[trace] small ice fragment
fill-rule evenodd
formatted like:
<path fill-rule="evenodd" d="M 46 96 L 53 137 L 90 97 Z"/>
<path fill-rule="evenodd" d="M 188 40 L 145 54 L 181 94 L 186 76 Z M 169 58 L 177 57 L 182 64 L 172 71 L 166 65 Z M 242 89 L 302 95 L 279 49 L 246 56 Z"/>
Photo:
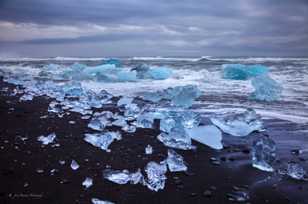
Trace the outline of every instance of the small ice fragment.
<path fill-rule="evenodd" d="M 233 193 L 228 193 L 227 195 L 229 200 L 235 202 L 245 202 L 249 200 L 250 199 L 249 192 L 248 192 L 245 190 L 238 190 L 236 191 L 231 192 Z"/>
<path fill-rule="evenodd" d="M 166 160 L 168 167 L 171 173 L 172 172 L 176 172 L 185 171 L 187 170 L 187 166 L 186 166 L 182 156 L 177 153 L 173 150 L 169 149 L 168 152 L 168 156 Z"/>
<path fill-rule="evenodd" d="M 124 127 L 127 126 L 127 121 L 126 123 L 125 117 L 124 117 L 120 115 L 117 116 L 113 119 L 117 119 L 116 120 L 112 122 L 112 125 L 120 127 Z"/>
<path fill-rule="evenodd" d="M 59 160 L 59 162 L 62 166 L 63 165 L 66 163 L 65 160 Z"/>
<path fill-rule="evenodd" d="M 274 141 L 268 137 L 263 137 L 253 142 L 252 153 L 252 163 L 253 167 L 257 168 L 261 170 L 270 172 L 274 171 L 273 164 L 276 158 L 276 146 Z"/>
<path fill-rule="evenodd" d="M 145 154 L 149 154 L 148 155 L 153 153 L 153 149 L 151 145 L 147 145 L 145 149 Z"/>
<path fill-rule="evenodd" d="M 46 136 L 40 136 L 36 139 L 41 142 L 42 142 L 43 145 L 47 145 L 53 142 L 56 137 L 56 134 L 54 133 L 52 133 Z"/>
<path fill-rule="evenodd" d="M 99 133 L 89 134 L 85 134 L 85 136 L 84 140 L 89 143 L 96 147 L 98 147 L 105 151 L 110 152 L 110 151 L 108 148 L 111 143 L 115 140 L 121 140 L 121 134 L 118 132 L 108 132 L 104 133 Z"/>
<path fill-rule="evenodd" d="M 70 165 L 73 170 L 76 170 L 80 167 L 78 163 L 74 160 L 72 160 L 71 165 Z"/>
<path fill-rule="evenodd" d="M 126 184 L 129 182 L 132 184 L 136 184 L 142 182 L 143 178 L 143 176 L 141 173 L 140 169 L 138 169 L 138 171 L 134 173 L 131 173 L 127 170 L 113 170 L 107 169 L 103 171 L 103 174 L 104 178 L 115 183 L 120 184 Z"/>
<path fill-rule="evenodd" d="M 89 124 L 88 123 L 88 127 L 94 130 L 102 131 L 105 127 L 110 125 L 111 124 L 110 120 L 113 116 L 113 113 L 109 111 L 105 111 L 100 113 L 95 113 L 92 118 Z"/>
<path fill-rule="evenodd" d="M 253 99 L 258 100 L 272 102 L 270 101 L 275 101 L 279 99 L 282 91 L 282 87 L 274 80 L 267 75 L 261 75 L 252 79 L 251 83 L 255 89 L 255 91 L 249 96 Z"/>
<path fill-rule="evenodd" d="M 170 133 L 166 133 L 162 132 L 157 136 L 157 139 L 162 142 L 165 146 L 175 148 L 184 150 L 195 149 L 195 145 L 194 147 L 191 143 L 191 139 L 188 135 L 186 131 L 183 127 L 176 127 L 171 129 Z"/>
<path fill-rule="evenodd" d="M 117 105 L 119 107 L 123 105 L 131 104 L 134 98 L 130 97 L 129 97 L 123 96 L 125 97 L 122 97 L 118 100 Z"/>
<path fill-rule="evenodd" d="M 97 198 L 92 198 L 91 200 L 92 204 L 114 204 L 114 203 L 109 201 L 101 200 Z"/>
<path fill-rule="evenodd" d="M 246 136 L 250 134 L 251 132 L 256 131 L 262 131 L 263 129 L 263 124 L 260 118 L 253 109 L 247 109 L 245 112 L 241 113 L 228 113 L 224 115 L 220 116 L 213 117 L 211 118 L 211 122 L 218 127 L 224 132 L 234 136 Z"/>
<path fill-rule="evenodd" d="M 29 101 L 33 100 L 33 95 L 26 93 L 28 94 L 24 94 L 21 98 L 20 96 L 20 101 Z"/>
<path fill-rule="evenodd" d="M 137 104 L 133 103 L 128 103 L 130 104 L 126 104 L 125 107 L 124 115 L 128 120 L 137 118 L 137 117 L 139 114 L 141 110 L 140 109 Z"/>
<path fill-rule="evenodd" d="M 146 171 L 147 176 L 145 179 L 144 183 L 149 189 L 153 191 L 157 191 L 161 189 L 164 189 L 165 185 L 165 180 L 167 179 L 166 175 L 165 175 L 167 171 L 167 167 L 165 162 L 157 163 L 152 161 L 148 163 L 145 168 L 145 173 Z"/>
<path fill-rule="evenodd" d="M 133 133 L 136 132 L 136 126 L 132 125 L 127 125 L 123 127 L 122 126 L 122 130 L 129 133 Z"/>
<path fill-rule="evenodd" d="M 303 180 L 305 178 L 306 172 L 301 165 L 300 165 L 296 163 L 290 162 L 292 163 L 288 163 L 287 168 L 287 175 L 294 179 L 299 180 Z"/>
<path fill-rule="evenodd" d="M 87 178 L 83 181 L 82 185 L 86 188 L 88 188 L 92 186 L 93 184 L 93 179 L 88 177 L 85 177 Z"/>
<path fill-rule="evenodd" d="M 192 139 L 197 141 L 201 143 L 209 146 L 215 149 L 219 149 L 218 150 L 223 148 L 222 141 L 222 134 L 220 130 L 215 126 L 211 125 L 206 125 L 208 126 L 201 126 L 190 129 L 186 129 L 188 134 Z"/>

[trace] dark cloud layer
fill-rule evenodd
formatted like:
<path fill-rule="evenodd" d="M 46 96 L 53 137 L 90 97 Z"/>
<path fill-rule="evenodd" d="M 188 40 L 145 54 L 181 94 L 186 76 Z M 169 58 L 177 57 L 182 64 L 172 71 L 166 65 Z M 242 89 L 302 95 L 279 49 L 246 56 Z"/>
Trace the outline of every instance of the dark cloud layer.
<path fill-rule="evenodd" d="M 17 55 L 38 56 L 58 55 L 69 56 L 75 55 L 82 56 L 117 55 L 145 55 L 150 56 L 159 55 L 237 55 L 304 56 L 308 54 L 308 0 L 283 1 L 279 0 L 235 0 L 231 1 L 219 0 L 212 1 L 198 0 L 155 0 L 91 0 L 87 1 L 81 0 L 0 0 L 0 29 L 7 32 L 0 33 L 0 54 L 6 52 L 13 53 Z"/>

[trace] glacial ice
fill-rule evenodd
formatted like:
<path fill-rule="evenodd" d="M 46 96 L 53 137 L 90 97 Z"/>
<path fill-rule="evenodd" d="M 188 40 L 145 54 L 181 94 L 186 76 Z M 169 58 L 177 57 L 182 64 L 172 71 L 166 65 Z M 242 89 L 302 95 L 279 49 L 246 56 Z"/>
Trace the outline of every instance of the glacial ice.
<path fill-rule="evenodd" d="M 88 123 L 88 127 L 94 130 L 100 131 L 104 130 L 105 127 L 111 125 L 111 121 L 110 121 L 113 117 L 113 113 L 109 111 L 104 111 L 100 113 L 94 113 L 92 118 L 89 124 Z"/>
<path fill-rule="evenodd" d="M 157 163 L 153 161 L 151 161 L 146 165 L 145 170 L 146 174 L 146 178 L 144 179 L 144 183 L 149 189 L 153 191 L 157 191 L 161 189 L 164 189 L 165 185 L 165 180 L 167 179 L 166 175 L 165 175 L 167 171 L 167 167 L 165 162 Z"/>
<path fill-rule="evenodd" d="M 118 100 L 117 105 L 118 107 L 128 105 L 126 104 L 131 104 L 134 98 L 125 96 L 122 97 Z"/>
<path fill-rule="evenodd" d="M 287 175 L 294 179 L 299 180 L 304 180 L 307 173 L 306 172 L 302 166 L 297 163 L 291 162 L 289 164 L 288 162 L 287 169 Z"/>
<path fill-rule="evenodd" d="M 139 65 L 132 69 L 132 70 L 137 72 L 137 78 L 142 79 L 146 79 L 151 77 L 149 75 L 148 72 L 150 69 L 150 67 L 148 65 L 144 64 L 141 64 Z"/>
<path fill-rule="evenodd" d="M 275 161 L 276 157 L 276 146 L 274 141 L 268 137 L 263 137 L 258 139 L 253 142 L 252 151 L 252 166 L 261 170 L 270 172 L 274 171 L 273 165 Z"/>
<path fill-rule="evenodd" d="M 103 171 L 103 174 L 104 178 L 115 183 L 120 184 L 128 184 L 126 183 L 136 184 L 141 183 L 143 180 L 143 176 L 139 168 L 138 171 L 133 173 L 131 173 L 127 170 L 115 170 L 107 169 Z"/>
<path fill-rule="evenodd" d="M 109 201 L 101 200 L 97 198 L 92 198 L 91 200 L 92 204 L 114 204 L 114 203 Z"/>
<path fill-rule="evenodd" d="M 250 98 L 255 100 L 268 101 L 268 102 L 275 101 L 279 99 L 282 91 L 282 87 L 274 80 L 267 75 L 261 75 L 252 79 L 251 83 L 255 90 L 252 94 L 251 92 Z"/>
<path fill-rule="evenodd" d="M 267 74 L 268 73 L 268 69 L 266 66 L 260 65 L 252 65 L 234 64 L 224 64 L 223 67 L 223 78 L 227 79 L 238 80 L 247 80 L 247 79 L 261 75 Z"/>
<path fill-rule="evenodd" d="M 174 150 L 170 149 L 168 151 L 168 156 L 166 160 L 166 162 L 168 166 L 170 172 L 176 172 L 185 171 L 187 170 L 187 166 L 186 166 L 182 156 L 175 152 Z"/>
<path fill-rule="evenodd" d="M 241 113 L 232 113 L 234 112 L 227 113 L 223 115 L 217 116 L 210 118 L 211 122 L 218 127 L 224 132 L 234 136 L 246 136 L 250 134 L 251 132 L 256 131 L 262 131 L 263 129 L 263 124 L 260 118 L 253 109 L 247 109 L 245 112 Z"/>
<path fill-rule="evenodd" d="M 178 86 L 173 88 L 169 88 L 162 91 L 158 91 L 153 93 L 149 92 L 145 93 L 143 96 L 144 99 L 155 103 L 160 101 L 162 100 L 166 100 L 170 101 L 172 105 L 179 107 L 189 108 L 192 104 L 194 100 L 200 96 L 201 94 L 200 90 L 194 85 L 187 85 L 185 86 Z"/>
<path fill-rule="evenodd" d="M 122 63 L 119 59 L 111 58 L 110 59 L 104 60 L 104 64 L 108 64 L 115 65 L 117 67 L 121 67 L 122 65 Z"/>
<path fill-rule="evenodd" d="M 223 148 L 222 141 L 222 134 L 220 130 L 215 126 L 211 125 L 206 125 L 208 126 L 203 126 L 195 127 L 191 129 L 187 129 L 187 132 L 190 137 L 194 140 L 211 147 L 219 150 Z"/>
<path fill-rule="evenodd" d="M 118 81 L 123 82 L 130 82 L 137 81 L 137 73 L 134 71 L 121 71 L 117 73 L 117 75 Z"/>
<path fill-rule="evenodd" d="M 76 170 L 80 167 L 78 163 L 74 160 L 71 161 L 71 165 L 70 165 L 72 170 Z"/>
<path fill-rule="evenodd" d="M 82 187 L 83 185 L 86 189 L 92 186 L 93 184 L 93 179 L 88 177 L 87 176 L 83 182 L 82 183 Z"/>
<path fill-rule="evenodd" d="M 41 142 L 42 142 L 43 145 L 47 145 L 53 142 L 56 137 L 56 134 L 54 133 L 52 133 L 46 136 L 40 136 L 36 139 Z"/>
<path fill-rule="evenodd" d="M 95 133 L 91 134 L 89 133 L 85 134 L 84 140 L 89 143 L 96 147 L 98 147 L 103 150 L 107 151 L 105 152 L 109 152 L 112 150 L 108 149 L 108 148 L 111 143 L 115 140 L 121 140 L 121 134 L 118 132 L 106 132 L 104 133 Z"/>
<path fill-rule="evenodd" d="M 172 69 L 164 67 L 154 67 L 150 68 L 147 72 L 148 76 L 153 79 L 158 80 L 163 80 L 169 78 L 172 74 Z"/>
<path fill-rule="evenodd" d="M 148 155 L 153 153 L 153 149 L 151 145 L 147 145 L 145 149 L 145 154 L 147 154 Z"/>

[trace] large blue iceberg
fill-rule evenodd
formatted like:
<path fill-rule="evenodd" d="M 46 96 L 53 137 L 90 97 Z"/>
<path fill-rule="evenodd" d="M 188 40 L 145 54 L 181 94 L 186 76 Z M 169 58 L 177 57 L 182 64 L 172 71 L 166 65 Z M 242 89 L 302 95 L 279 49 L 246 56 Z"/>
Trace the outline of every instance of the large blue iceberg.
<path fill-rule="evenodd" d="M 269 101 L 267 102 L 278 100 L 280 97 L 282 91 L 282 87 L 274 80 L 267 75 L 261 75 L 252 79 L 251 83 L 255 89 L 255 90 L 250 96 L 252 99 L 264 101 Z"/>
<path fill-rule="evenodd" d="M 268 73 L 268 69 L 266 66 L 260 65 L 252 65 L 234 64 L 224 64 L 223 67 L 223 78 L 227 79 L 238 80 L 247 80 L 247 79 Z"/>
<path fill-rule="evenodd" d="M 151 67 L 145 64 L 141 64 L 134 68 L 133 70 L 137 72 L 137 77 L 140 79 L 148 79 L 163 80 L 171 77 L 172 73 L 172 69 L 165 67 Z"/>

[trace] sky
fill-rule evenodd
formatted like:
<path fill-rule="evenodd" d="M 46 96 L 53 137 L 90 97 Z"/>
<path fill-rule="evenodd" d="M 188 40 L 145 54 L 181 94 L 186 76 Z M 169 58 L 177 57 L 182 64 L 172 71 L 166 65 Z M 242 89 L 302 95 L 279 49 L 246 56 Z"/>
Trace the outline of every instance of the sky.
<path fill-rule="evenodd" d="M 0 0 L 0 57 L 54 57 L 58 56 L 71 57 L 145 56 L 308 56 L 308 0 L 302 0 L 152 0 Z"/>

